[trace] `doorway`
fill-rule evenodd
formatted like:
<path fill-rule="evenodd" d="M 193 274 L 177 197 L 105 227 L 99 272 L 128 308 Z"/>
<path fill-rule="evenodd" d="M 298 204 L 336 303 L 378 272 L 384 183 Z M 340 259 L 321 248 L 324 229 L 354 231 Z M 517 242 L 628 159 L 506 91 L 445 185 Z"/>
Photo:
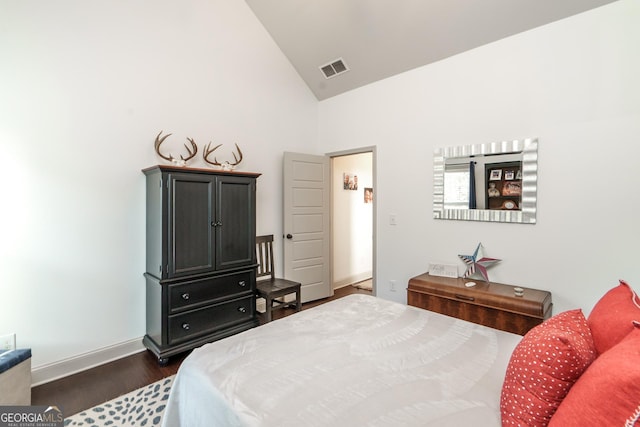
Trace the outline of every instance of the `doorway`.
<path fill-rule="evenodd" d="M 349 151 L 329 154 L 331 161 L 331 198 L 332 290 L 347 286 L 366 286 L 371 282 L 373 295 L 375 295 L 375 158 L 375 147 L 369 147 Z"/>

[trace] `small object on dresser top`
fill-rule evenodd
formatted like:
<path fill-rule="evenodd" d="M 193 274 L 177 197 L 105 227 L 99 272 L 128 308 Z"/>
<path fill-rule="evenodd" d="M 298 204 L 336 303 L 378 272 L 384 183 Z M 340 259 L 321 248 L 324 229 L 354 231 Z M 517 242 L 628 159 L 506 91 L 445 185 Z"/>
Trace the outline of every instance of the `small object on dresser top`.
<path fill-rule="evenodd" d="M 465 286 L 467 287 L 471 287 L 476 286 L 476 282 L 475 282 L 469 281 L 471 282 L 465 282 Z"/>
<path fill-rule="evenodd" d="M 458 270 L 457 266 L 453 264 L 435 263 L 429 263 L 429 274 L 435 276 L 455 278 L 459 277 L 458 276 Z"/>
<path fill-rule="evenodd" d="M 524 289 L 520 287 L 516 287 L 515 286 L 514 291 L 515 296 L 522 297 L 524 294 Z"/>
<path fill-rule="evenodd" d="M 487 271 L 489 267 L 502 260 L 484 256 L 484 248 L 480 242 L 472 255 L 458 255 L 467 266 L 467 268 L 463 276 L 465 278 L 473 276 L 477 273 L 481 275 L 485 282 L 489 282 Z"/>

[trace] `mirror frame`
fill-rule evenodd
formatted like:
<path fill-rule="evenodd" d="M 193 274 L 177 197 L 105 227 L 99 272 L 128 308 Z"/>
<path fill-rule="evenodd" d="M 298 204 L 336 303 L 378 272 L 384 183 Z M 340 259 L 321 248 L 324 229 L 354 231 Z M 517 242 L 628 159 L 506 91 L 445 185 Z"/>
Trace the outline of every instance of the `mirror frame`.
<path fill-rule="evenodd" d="M 438 219 L 532 224 L 536 223 L 538 139 L 533 137 L 527 139 L 490 143 L 439 148 L 434 150 L 433 217 Z M 448 158 L 458 158 L 482 156 L 488 156 L 515 153 L 522 152 L 522 188 L 521 209 L 517 211 L 474 209 L 444 209 L 444 181 L 445 163 Z"/>

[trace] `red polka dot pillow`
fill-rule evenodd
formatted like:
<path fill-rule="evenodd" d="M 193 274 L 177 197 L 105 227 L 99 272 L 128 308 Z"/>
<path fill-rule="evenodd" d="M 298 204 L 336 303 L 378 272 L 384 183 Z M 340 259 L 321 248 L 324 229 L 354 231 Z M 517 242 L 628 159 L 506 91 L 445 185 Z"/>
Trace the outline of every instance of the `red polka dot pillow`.
<path fill-rule="evenodd" d="M 640 328 L 635 328 L 619 343 L 598 357 L 584 373 L 572 388 L 552 418 L 549 427 L 618 426 L 640 427 Z"/>
<path fill-rule="evenodd" d="M 558 314 L 532 329 L 527 333 L 513 351 L 507 370 L 501 394 L 501 413 L 503 426 L 546 426 L 571 387 L 596 357 L 596 351 L 589 327 L 581 310 L 577 309 Z"/>
<path fill-rule="evenodd" d="M 640 320 L 640 299 L 625 281 L 620 280 L 620 284 L 616 287 L 610 290 L 596 303 L 588 317 L 587 322 L 590 327 L 598 354 L 601 354 L 618 343 L 633 330 L 633 320 Z"/>

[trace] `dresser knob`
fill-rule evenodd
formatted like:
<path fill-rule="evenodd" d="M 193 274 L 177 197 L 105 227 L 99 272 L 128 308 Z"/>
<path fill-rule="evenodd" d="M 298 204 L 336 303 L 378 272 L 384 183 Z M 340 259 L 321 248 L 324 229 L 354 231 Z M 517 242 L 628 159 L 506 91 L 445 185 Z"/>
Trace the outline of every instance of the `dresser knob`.
<path fill-rule="evenodd" d="M 189 330 L 190 328 L 190 327 L 189 323 L 184 323 L 183 322 L 182 327 L 185 330 Z"/>
<path fill-rule="evenodd" d="M 183 300 L 189 300 L 190 298 L 190 294 L 188 293 L 183 293 L 181 296 Z"/>
<path fill-rule="evenodd" d="M 244 287 L 246 286 L 246 282 L 244 281 L 240 281 L 238 282 L 239 286 Z"/>
<path fill-rule="evenodd" d="M 247 310 L 246 309 L 243 305 L 242 307 L 240 307 L 239 306 L 238 311 L 242 313 L 246 313 Z"/>

